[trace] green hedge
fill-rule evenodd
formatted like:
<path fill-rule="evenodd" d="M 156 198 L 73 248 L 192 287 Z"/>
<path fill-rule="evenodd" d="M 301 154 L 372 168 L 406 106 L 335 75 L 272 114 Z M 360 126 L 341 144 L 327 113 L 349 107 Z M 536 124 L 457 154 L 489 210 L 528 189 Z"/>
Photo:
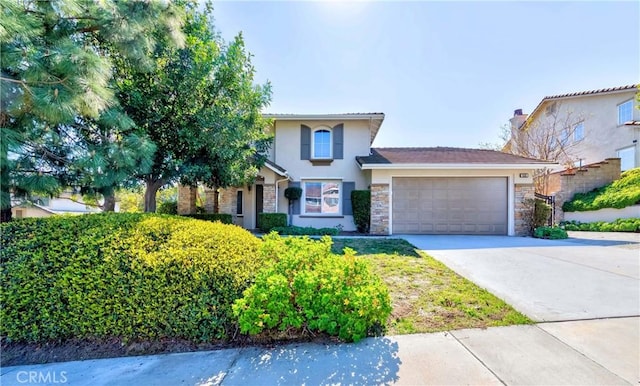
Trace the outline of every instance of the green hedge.
<path fill-rule="evenodd" d="M 307 238 L 282 238 L 273 233 L 264 237 L 264 259 L 275 262 L 257 274 L 255 283 L 244 292 L 243 298 L 236 301 L 233 307 L 234 313 L 238 318 L 240 329 L 243 333 L 256 334 L 269 329 L 325 332 L 349 341 L 356 341 L 368 335 L 382 332 L 391 310 L 388 288 L 371 271 L 367 261 L 356 257 L 354 251 L 346 248 L 344 256 L 331 254 L 331 238 L 325 237 L 320 241 L 312 241 Z"/>
<path fill-rule="evenodd" d="M 262 231 L 266 233 L 270 232 L 273 228 L 280 227 L 287 227 L 287 214 L 283 213 L 258 213 L 258 228 Z"/>
<path fill-rule="evenodd" d="M 640 232 L 640 218 L 629 218 L 627 219 L 618 219 L 613 222 L 599 222 L 583 223 L 576 221 L 561 222 L 560 226 L 569 231 L 584 231 L 607 232 Z"/>
<path fill-rule="evenodd" d="M 559 227 L 542 226 L 535 228 L 533 235 L 535 238 L 552 239 L 564 239 L 568 238 L 567 232 L 563 229 Z"/>
<path fill-rule="evenodd" d="M 354 222 L 356 226 L 358 231 L 362 233 L 369 233 L 370 222 L 371 194 L 369 190 L 353 190 L 351 193 L 351 201 L 352 205 Z"/>
<path fill-rule="evenodd" d="M 562 209 L 566 212 L 583 211 L 591 211 L 606 208 L 623 208 L 640 203 L 640 167 L 623 172 L 621 178 L 607 185 L 589 192 L 575 194 L 571 201 L 564 202 Z"/>
<path fill-rule="evenodd" d="M 70 338 L 87 339 L 117 337 L 127 340 L 140 339 L 180 338 L 201 341 L 227 337 L 234 324 L 231 305 L 243 292 L 263 265 L 260 252 L 261 241 L 239 227 L 173 216 L 112 213 L 69 217 L 58 216 L 44 219 L 28 219 L 1 225 L 0 286 L 0 334 L 10 341 L 40 342 Z"/>
<path fill-rule="evenodd" d="M 176 215 L 177 213 L 177 205 L 178 207 L 177 201 L 165 201 L 167 202 L 162 202 L 158 207 L 156 211 L 156 213 L 161 214 L 167 214 Z"/>
<path fill-rule="evenodd" d="M 212 214 L 208 214 L 189 214 L 183 216 L 201 220 L 213 222 L 220 222 L 224 224 L 233 224 L 233 218 L 231 214 L 216 213 Z"/>
<path fill-rule="evenodd" d="M 339 228 L 319 228 L 307 227 L 289 226 L 284 227 L 274 227 L 271 231 L 275 232 L 281 235 L 295 235 L 300 236 L 304 235 L 311 236 L 335 236 L 339 234 Z"/>

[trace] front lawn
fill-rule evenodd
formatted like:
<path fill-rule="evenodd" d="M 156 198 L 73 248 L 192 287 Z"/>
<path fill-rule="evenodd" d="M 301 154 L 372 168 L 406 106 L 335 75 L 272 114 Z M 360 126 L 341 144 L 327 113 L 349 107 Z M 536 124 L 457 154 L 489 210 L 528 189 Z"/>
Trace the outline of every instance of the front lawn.
<path fill-rule="evenodd" d="M 465 279 L 425 253 L 417 250 L 407 241 L 399 239 L 381 239 L 356 238 L 352 239 L 334 239 L 333 251 L 338 253 L 346 247 L 356 250 L 358 254 L 371 262 L 373 270 L 382 278 L 389 288 L 393 310 L 389 320 L 387 334 L 391 335 L 441 331 L 466 328 L 480 328 L 518 324 L 530 324 L 532 321 L 495 296 Z"/>

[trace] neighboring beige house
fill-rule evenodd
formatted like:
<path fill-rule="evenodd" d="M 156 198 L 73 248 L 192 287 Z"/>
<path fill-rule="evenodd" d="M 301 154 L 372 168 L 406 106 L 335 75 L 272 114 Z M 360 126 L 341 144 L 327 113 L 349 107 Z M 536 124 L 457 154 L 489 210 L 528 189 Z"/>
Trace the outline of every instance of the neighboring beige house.
<path fill-rule="evenodd" d="M 640 166 L 640 152 L 638 148 L 640 137 L 640 111 L 635 97 L 638 90 L 637 84 L 625 86 L 557 95 L 544 97 L 530 115 L 523 114 L 521 110 L 516 110 L 511 121 L 511 139 L 507 144 L 505 151 L 514 147 L 514 139 L 523 131 L 531 131 L 531 136 L 536 138 L 549 134 L 557 144 L 562 144 L 566 154 L 561 154 L 562 161 L 567 161 L 575 166 L 593 164 L 609 158 L 620 158 L 622 171 Z M 513 151 L 518 154 L 525 154 L 539 158 L 546 158 L 541 154 Z"/>
<path fill-rule="evenodd" d="M 252 185 L 221 190 L 219 194 L 220 213 L 232 213 L 235 223 L 249 229 L 255 228 L 257 214 L 263 212 L 288 212 L 288 203 L 283 191 L 292 185 L 302 188 L 303 196 L 293 207 L 292 225 L 318 227 L 340 227 L 347 231 L 355 230 L 350 199 L 352 190 L 370 189 L 372 193 L 371 212 L 371 233 L 386 235 L 396 233 L 478 234 L 518 235 L 527 233 L 524 217 L 524 199 L 533 197 L 533 171 L 554 164 L 490 150 L 447 148 L 370 148 L 385 118 L 383 113 L 351 113 L 347 114 L 267 114 L 273 121 L 274 142 L 267 162 Z M 196 188 L 180 186 L 178 209 L 180 214 L 194 213 Z M 213 212 L 214 191 L 206 191 L 205 211 Z"/>
<path fill-rule="evenodd" d="M 12 200 L 12 217 L 16 219 L 32 217 L 49 217 L 54 215 L 67 214 L 79 214 L 96 213 L 103 212 L 98 208 L 87 205 L 79 201 L 74 199 L 71 193 L 64 192 L 58 197 L 51 198 L 47 197 L 37 197 L 29 201 L 17 199 Z"/>

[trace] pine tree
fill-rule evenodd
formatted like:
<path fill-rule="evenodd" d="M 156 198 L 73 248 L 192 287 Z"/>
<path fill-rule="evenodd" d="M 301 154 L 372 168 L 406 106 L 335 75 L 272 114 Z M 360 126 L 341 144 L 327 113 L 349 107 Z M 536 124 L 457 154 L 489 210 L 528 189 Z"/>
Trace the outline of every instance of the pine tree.
<path fill-rule="evenodd" d="M 2 221 L 10 220 L 10 191 L 19 194 L 35 191 L 53 194 L 61 188 L 73 184 L 72 179 L 77 175 L 68 171 L 81 169 L 72 163 L 82 158 L 78 144 L 84 141 L 82 130 L 77 130 L 78 122 L 85 120 L 100 120 L 101 113 L 118 104 L 109 83 L 112 78 L 112 56 L 119 55 L 126 58 L 140 68 L 150 68 L 152 63 L 148 55 L 155 48 L 154 36 L 167 36 L 166 41 L 180 45 L 182 41 L 181 23 L 183 19 L 182 8 L 163 1 L 128 1 L 104 0 L 99 2 L 66 0 L 48 1 L 30 1 L 0 0 L 0 96 L 1 100 L 0 127 L 0 170 Z"/>

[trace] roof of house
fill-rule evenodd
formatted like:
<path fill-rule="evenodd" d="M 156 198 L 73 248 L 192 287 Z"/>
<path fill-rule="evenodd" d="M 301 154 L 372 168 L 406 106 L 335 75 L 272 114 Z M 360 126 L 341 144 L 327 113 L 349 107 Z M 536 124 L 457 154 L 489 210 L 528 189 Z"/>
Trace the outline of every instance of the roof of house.
<path fill-rule="evenodd" d="M 526 127 L 527 123 L 532 121 L 534 116 L 540 111 L 542 107 L 545 103 L 550 101 L 555 100 L 574 97 L 589 96 L 599 94 L 610 93 L 623 92 L 639 88 L 640 84 L 632 84 L 630 85 L 606 88 L 584 91 L 569 93 L 555 95 L 549 96 L 545 96 L 521 124 L 520 127 Z"/>
<path fill-rule="evenodd" d="M 284 177 L 288 177 L 288 173 L 287 170 L 273 162 L 269 160 L 266 160 L 264 165 L 279 175 Z"/>
<path fill-rule="evenodd" d="M 548 96 L 547 96 L 542 99 L 554 99 L 570 97 L 597 94 L 614 92 L 619 91 L 623 91 L 633 89 L 637 89 L 639 85 L 633 84 L 631 85 L 621 86 L 584 91 Z"/>
<path fill-rule="evenodd" d="M 356 160 L 361 167 L 367 165 L 370 167 L 381 167 L 394 165 L 401 166 L 411 165 L 416 167 L 420 166 L 431 165 L 434 167 L 450 165 L 472 164 L 479 165 L 536 167 L 556 165 L 552 162 L 523 157 L 507 153 L 492 150 L 444 147 L 408 147 L 406 148 L 372 148 L 370 156 L 364 156 L 356 157 Z"/>
<path fill-rule="evenodd" d="M 326 114 L 306 114 L 274 113 L 267 113 L 263 114 L 263 117 L 278 120 L 326 120 L 369 120 L 370 123 L 371 133 L 370 143 L 372 144 L 385 118 L 385 114 L 380 112 L 371 112 L 369 113 L 348 113 Z"/>

